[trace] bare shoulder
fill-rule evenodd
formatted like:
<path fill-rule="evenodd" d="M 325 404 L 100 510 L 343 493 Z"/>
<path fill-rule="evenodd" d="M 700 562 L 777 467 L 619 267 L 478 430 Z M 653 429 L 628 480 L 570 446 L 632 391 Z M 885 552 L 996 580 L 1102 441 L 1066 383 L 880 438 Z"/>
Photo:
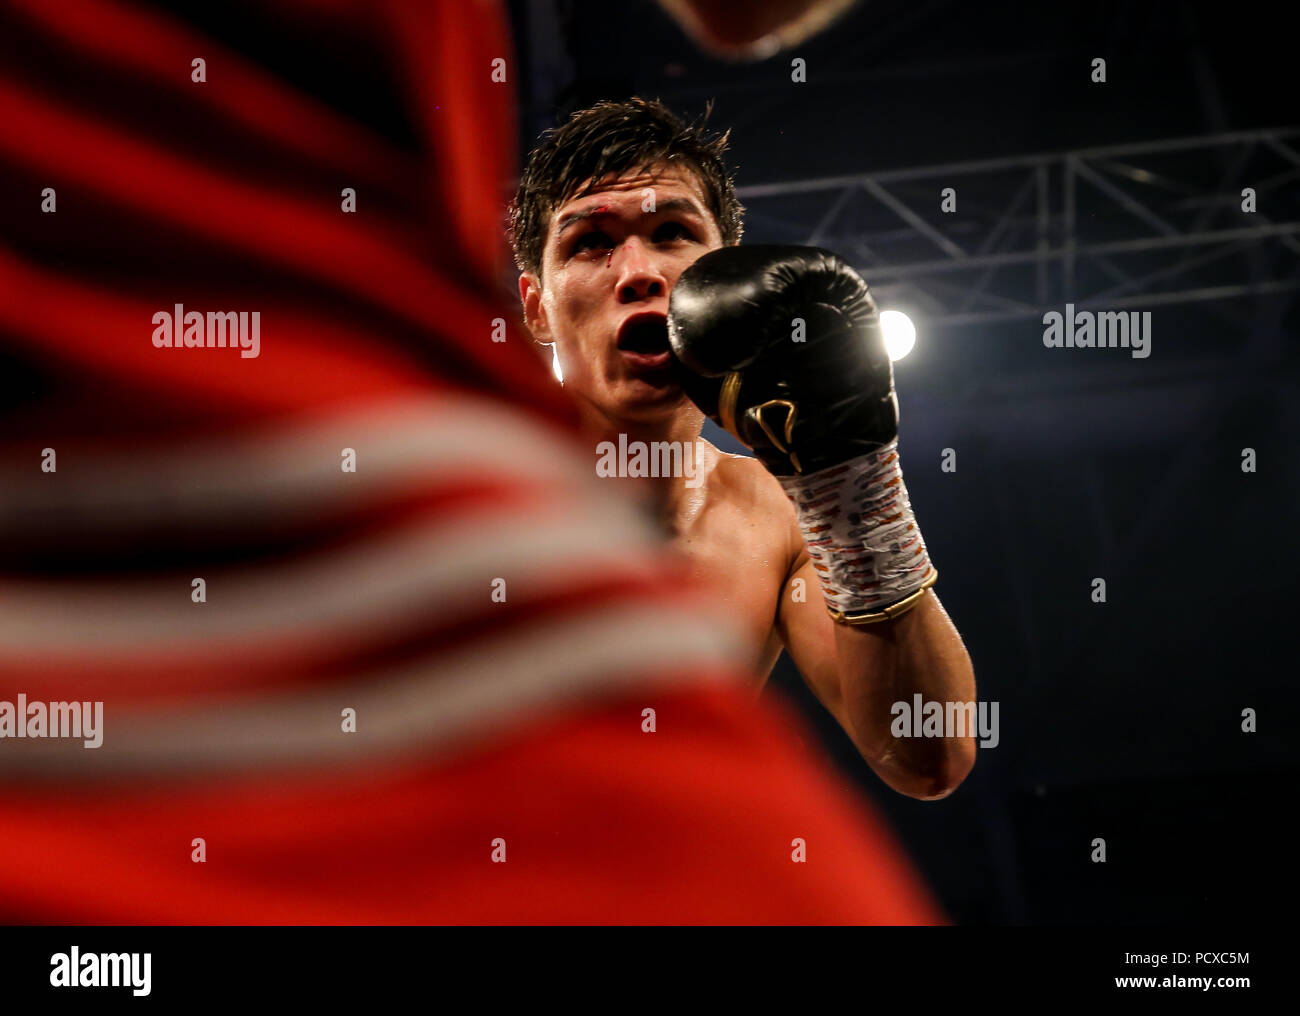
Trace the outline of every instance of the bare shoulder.
<path fill-rule="evenodd" d="M 777 479 L 753 457 L 723 452 L 709 445 L 716 462 L 710 479 L 711 493 L 749 513 L 756 520 L 769 520 L 774 532 L 783 532 L 793 526 L 796 518 L 794 508 Z"/>

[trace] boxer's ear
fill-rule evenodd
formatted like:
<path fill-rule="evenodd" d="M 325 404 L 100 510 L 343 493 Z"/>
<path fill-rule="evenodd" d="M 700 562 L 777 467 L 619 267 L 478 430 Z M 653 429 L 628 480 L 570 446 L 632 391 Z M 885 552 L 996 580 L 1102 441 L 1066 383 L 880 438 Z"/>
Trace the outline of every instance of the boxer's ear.
<path fill-rule="evenodd" d="M 520 300 L 523 307 L 525 324 L 536 342 L 543 344 L 552 344 L 554 341 L 542 302 L 542 292 L 540 282 L 532 272 L 523 272 L 519 277 Z"/>

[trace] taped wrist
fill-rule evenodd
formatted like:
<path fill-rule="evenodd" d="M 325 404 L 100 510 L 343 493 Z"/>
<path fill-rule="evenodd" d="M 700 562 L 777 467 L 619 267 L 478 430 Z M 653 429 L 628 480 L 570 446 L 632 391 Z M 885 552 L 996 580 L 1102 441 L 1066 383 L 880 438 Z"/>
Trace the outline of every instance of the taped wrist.
<path fill-rule="evenodd" d="M 797 509 L 799 524 L 829 610 L 837 620 L 866 622 L 888 619 L 891 606 L 910 607 L 937 578 L 911 508 L 903 482 L 895 440 L 875 451 L 810 475 L 777 478 Z M 901 602 L 917 594 L 907 606 Z"/>

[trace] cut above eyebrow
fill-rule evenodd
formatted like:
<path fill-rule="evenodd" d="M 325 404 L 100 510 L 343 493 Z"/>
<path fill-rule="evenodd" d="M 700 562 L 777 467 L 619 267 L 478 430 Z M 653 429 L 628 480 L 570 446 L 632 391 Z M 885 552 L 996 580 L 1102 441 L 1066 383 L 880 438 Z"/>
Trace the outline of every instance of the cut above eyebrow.
<path fill-rule="evenodd" d="M 595 204 L 585 209 L 564 216 L 557 225 L 556 240 L 558 241 L 569 228 L 589 218 L 603 214 L 609 214 L 607 204 Z M 688 212 L 704 219 L 704 214 L 695 202 L 687 198 L 672 198 L 663 202 L 657 203 L 653 214 L 659 214 L 675 212 Z"/>

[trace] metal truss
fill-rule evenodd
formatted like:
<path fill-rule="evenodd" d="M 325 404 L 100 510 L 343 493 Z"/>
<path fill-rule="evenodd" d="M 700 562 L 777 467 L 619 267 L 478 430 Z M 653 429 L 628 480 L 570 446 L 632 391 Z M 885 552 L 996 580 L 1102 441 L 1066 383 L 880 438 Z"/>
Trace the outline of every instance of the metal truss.
<path fill-rule="evenodd" d="M 1293 145 L 1300 128 L 1260 130 L 745 187 L 738 190 L 754 232 L 766 240 L 825 246 L 843 255 L 861 271 L 882 304 L 920 312 L 929 326 L 955 326 L 1038 317 L 1071 301 L 1077 308 L 1138 309 L 1300 289 L 1300 154 Z M 1256 212 L 1244 212 L 1241 192 L 1246 186 L 1255 189 Z M 952 190 L 956 211 L 941 211 L 942 193 Z"/>
<path fill-rule="evenodd" d="M 1287 299 L 1268 297 L 1300 289 L 1300 129 L 1288 127 L 747 187 L 738 192 L 748 209 L 747 241 L 803 243 L 828 247 L 850 260 L 872 287 L 881 306 L 907 310 L 930 330 L 1032 320 L 1072 302 L 1078 309 L 1149 309 L 1185 303 L 1231 322 L 1231 355 L 1164 355 L 1136 373 L 1115 359 L 1086 364 L 1063 357 L 1049 369 L 1038 366 L 975 375 L 929 412 L 955 434 L 980 433 L 996 450 L 983 456 L 993 478 L 1011 474 L 1008 455 L 1025 447 L 1023 432 L 1002 422 L 998 404 L 1049 396 L 1057 413 L 1095 421 L 1095 396 L 1141 386 L 1147 396 L 1160 387 L 1184 400 L 1177 425 L 1186 431 L 1150 478 L 1149 495 L 1122 528 L 1115 525 L 1098 480 L 1105 471 L 1100 455 L 1115 439 L 1082 427 L 1068 452 L 1083 474 L 1093 538 L 1102 558 L 1096 571 L 1123 585 L 1206 467 L 1204 458 L 1231 407 L 1259 398 L 1260 384 L 1280 364 Z M 1042 675 L 1042 659 L 1031 574 L 1007 575 L 1006 592 L 1029 682 Z M 1106 623 L 1098 611 L 1068 636 L 1057 660 L 1080 659 Z M 1014 506 L 998 494 L 1004 481 L 994 481 L 995 515 L 1004 534 L 1014 532 Z M 941 211 L 943 189 L 955 190 L 956 212 Z M 1254 189 L 1256 211 L 1243 212 L 1242 189 Z M 996 341 L 1002 328 L 983 328 L 982 338 Z"/>

